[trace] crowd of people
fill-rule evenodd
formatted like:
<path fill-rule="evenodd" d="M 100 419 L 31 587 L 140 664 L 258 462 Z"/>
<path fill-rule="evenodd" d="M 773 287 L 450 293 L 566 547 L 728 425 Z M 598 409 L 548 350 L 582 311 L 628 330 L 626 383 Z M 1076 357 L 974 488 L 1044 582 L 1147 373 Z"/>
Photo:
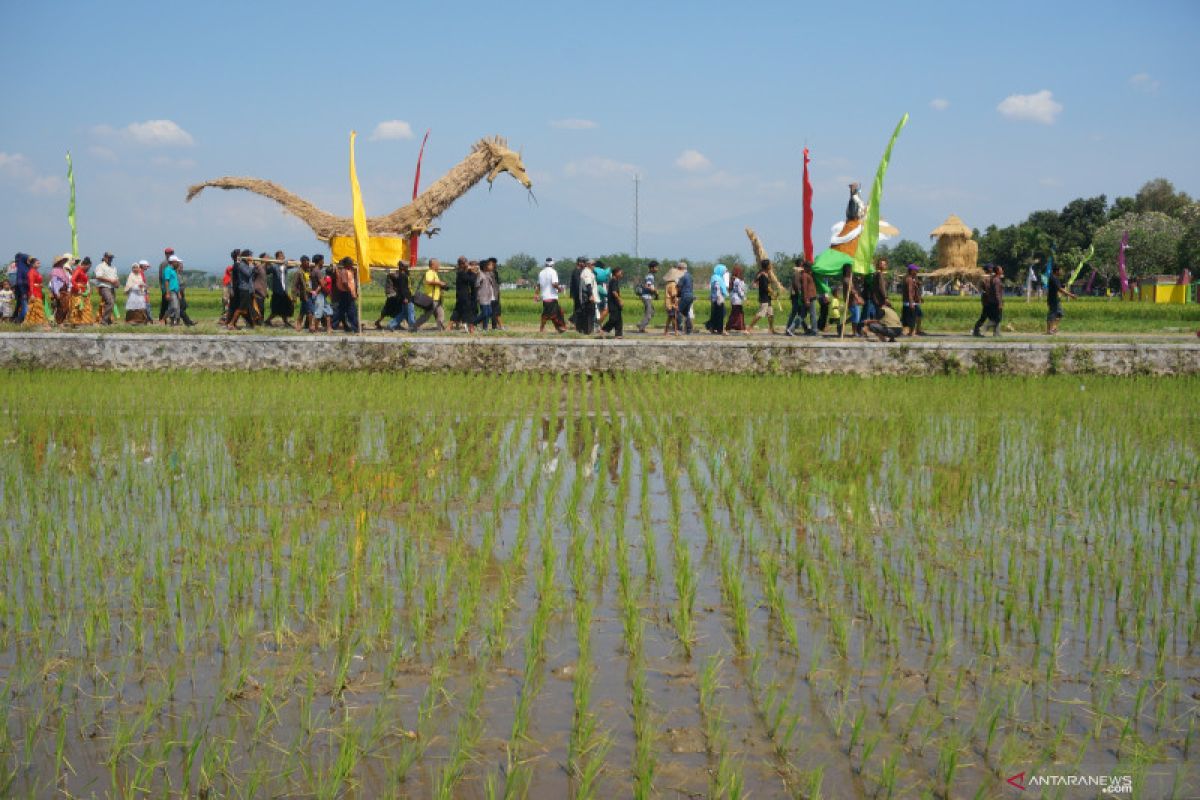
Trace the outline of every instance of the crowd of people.
<path fill-rule="evenodd" d="M 797 257 L 788 287 L 782 284 L 771 261 L 763 259 L 749 283 L 742 267 L 716 264 L 707 283 L 710 315 L 703 328 L 713 335 L 747 334 L 763 321 L 771 334 L 776 333 L 776 315 L 786 295 L 791 306 L 782 333 L 788 336 L 817 336 L 833 322 L 839 334 L 890 341 L 903 336 L 923 336 L 922 283 L 917 265 L 909 264 L 900 280 L 900 310 L 894 309 L 889 293 L 892 278 L 886 258 L 878 260 L 875 271 L 834 285 L 813 273 L 812 264 Z M 118 295 L 123 293 L 126 324 L 195 325 L 189 316 L 181 259 L 168 246 L 158 267 L 159 303 L 156 320 L 151 317 L 148 260 L 135 262 L 122 282 L 107 251 L 98 263 L 66 253 L 55 259 L 47 277 L 38 258 L 18 252 L 0 284 L 0 317 L 27 326 L 111 325 L 116 321 Z M 282 251 L 255 257 L 249 249 L 237 249 L 224 273 L 220 325 L 231 328 L 281 325 L 311 332 L 360 332 L 358 268 L 349 256 L 329 266 L 321 254 L 289 261 Z M 402 260 L 383 277 L 385 300 L 374 328 L 415 332 L 432 321 L 437 330 L 503 330 L 502 294 L 496 258 L 473 260 L 458 258 L 452 284 L 444 280 L 440 260 L 431 258 L 414 286 L 409 265 Z M 564 284 L 554 259 L 548 258 L 538 274 L 535 291 L 541 303 L 540 333 L 550 324 L 559 334 L 571 328 L 582 334 L 621 338 L 625 335 L 624 270 L 580 256 Z M 650 261 L 647 274 L 632 285 L 633 303 L 641 301 L 641 316 L 634 328 L 642 335 L 650 331 L 661 296 L 666 316 L 661 331 L 664 335 L 693 335 L 697 289 L 688 263 L 680 260 L 659 279 L 659 262 Z M 1003 270 L 989 266 L 980 293 L 982 310 L 972 334 L 1000 336 L 1004 299 Z M 1063 314 L 1061 297 L 1072 297 L 1056 267 L 1046 284 L 1047 334 L 1055 334 Z M 745 307 L 751 291 L 757 294 L 757 309 L 748 322 Z M 444 302 L 452 285 L 455 303 L 447 324 Z M 572 301 L 569 316 L 560 301 L 564 294 Z"/>
<path fill-rule="evenodd" d="M 847 286 L 833 288 L 812 273 L 812 263 L 796 258 L 790 286 L 783 286 L 771 261 L 764 259 L 748 285 L 742 266 L 715 265 L 707 286 L 711 313 L 703 328 L 713 335 L 746 334 L 765 320 L 769 333 L 776 334 L 775 315 L 786 294 L 791 306 L 782 334 L 789 336 L 818 336 L 833 321 L 841 334 L 848 323 L 852 336 L 893 341 L 902 335 L 926 335 L 922 328 L 921 287 L 914 264 L 905 275 L 902 290 L 903 315 L 897 315 L 888 296 L 888 264 L 882 258 L 871 276 L 854 276 Z M 618 268 L 610 270 L 601 262 L 579 258 L 567 283 L 573 305 L 570 322 L 579 333 L 622 336 L 624 303 L 621 292 L 622 271 Z M 644 306 L 636 329 L 643 334 L 650 328 L 658 296 L 663 295 L 666 315 L 663 335 L 693 335 L 696 287 L 689 265 L 682 260 L 664 274 L 660 290 L 657 261 L 650 261 L 646 277 L 635 284 L 634 293 Z M 539 278 L 539 293 L 543 302 L 542 330 L 550 320 L 560 332 L 566 328 L 557 302 L 561 290 L 553 261 L 549 259 Z M 757 310 L 747 325 L 745 307 L 750 287 L 757 293 Z"/>
<path fill-rule="evenodd" d="M 151 265 L 146 259 L 133 263 L 124 281 L 120 281 L 112 253 L 106 252 L 95 265 L 90 257 L 79 258 L 68 252 L 55 258 L 47 275 L 42 274 L 43 266 L 39 258 L 23 253 L 17 253 L 0 283 L 0 318 L 29 327 L 111 325 L 117 322 L 118 296 L 124 293 L 125 303 L 124 323 L 133 324 L 151 324 L 149 301 L 150 286 L 146 274 Z M 184 265 L 171 248 L 165 248 L 162 262 L 158 265 L 158 282 L 161 298 L 157 321 L 170 326 L 196 324 L 188 315 L 185 289 L 181 273 Z"/>

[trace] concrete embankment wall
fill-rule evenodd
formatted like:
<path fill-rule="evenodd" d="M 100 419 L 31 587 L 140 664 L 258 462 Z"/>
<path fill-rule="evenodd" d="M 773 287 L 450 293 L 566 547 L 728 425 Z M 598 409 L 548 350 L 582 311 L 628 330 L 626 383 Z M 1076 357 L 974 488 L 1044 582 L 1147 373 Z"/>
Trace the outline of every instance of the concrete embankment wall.
<path fill-rule="evenodd" d="M 1200 344 L 1180 343 L 940 342 L 935 339 L 889 344 L 854 341 L 787 339 L 716 340 L 708 336 L 600 341 L 569 338 L 469 338 L 462 336 L 292 336 L 47 333 L 0 333 L 0 367 L 124 370 L 399 370 L 484 372 L 541 371 L 572 373 L 627 371 L 673 371 L 761 374 L 802 373 L 806 374 L 923 375 L 970 372 L 1026 375 L 1064 373 L 1124 375 L 1200 373 Z"/>

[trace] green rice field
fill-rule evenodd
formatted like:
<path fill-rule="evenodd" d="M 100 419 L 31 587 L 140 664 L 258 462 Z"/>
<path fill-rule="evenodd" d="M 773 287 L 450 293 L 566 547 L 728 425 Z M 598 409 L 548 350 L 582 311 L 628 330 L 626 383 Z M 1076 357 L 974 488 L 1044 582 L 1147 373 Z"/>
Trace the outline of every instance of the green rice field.
<path fill-rule="evenodd" d="M 1138 798 L 1200 795 L 1200 424 L 1194 410 L 1200 379 L 1071 377 L 883 379 L 672 375 L 136 374 L 6 372 L 0 385 L 0 797 L 1002 798 L 1020 796 L 1006 779 L 1050 775 L 1127 775 Z M 1097 796 L 1060 788 L 1039 796 Z"/>

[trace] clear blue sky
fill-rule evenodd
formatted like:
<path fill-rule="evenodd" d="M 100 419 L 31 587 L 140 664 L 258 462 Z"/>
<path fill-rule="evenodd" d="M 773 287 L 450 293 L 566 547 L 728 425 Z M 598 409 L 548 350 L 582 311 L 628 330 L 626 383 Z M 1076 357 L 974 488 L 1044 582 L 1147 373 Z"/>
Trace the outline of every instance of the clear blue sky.
<path fill-rule="evenodd" d="M 441 218 L 441 236 L 423 242 L 422 255 L 560 255 L 633 250 L 633 172 L 641 175 L 641 254 L 701 258 L 749 250 L 742 227 L 756 226 L 768 250 L 800 250 L 800 149 L 812 149 L 818 250 L 844 207 L 848 180 L 870 181 L 889 132 L 904 111 L 912 117 L 897 146 L 885 189 L 882 215 L 918 242 L 951 212 L 973 226 L 1013 223 L 1037 208 L 1058 208 L 1078 196 L 1133 194 L 1144 181 L 1162 175 L 1193 195 L 1200 193 L 1200 77 L 1196 58 L 1200 5 L 1193 0 L 1142 3 L 1062 2 L 907 4 L 864 2 L 849 4 L 688 2 L 640 3 L 5 3 L 1 15 L 10 41 L 0 81 L 0 248 L 48 257 L 69 248 L 64 152 L 74 153 L 81 252 L 114 251 L 122 268 L 140 257 L 155 260 L 169 243 L 192 268 L 219 269 L 234 245 L 299 255 L 323 250 L 308 229 L 267 201 L 245 193 L 210 192 L 185 205 L 187 185 L 224 174 L 271 178 L 333 213 L 348 215 L 347 135 L 359 130 L 358 168 L 368 214 L 383 214 L 407 202 L 421 133 L 432 128 L 423 171 L 426 185 L 459 161 L 480 136 L 499 133 L 524 152 L 538 203 L 507 177 L 477 187 Z M 380 122 L 407 122 L 412 138 L 370 138 Z"/>

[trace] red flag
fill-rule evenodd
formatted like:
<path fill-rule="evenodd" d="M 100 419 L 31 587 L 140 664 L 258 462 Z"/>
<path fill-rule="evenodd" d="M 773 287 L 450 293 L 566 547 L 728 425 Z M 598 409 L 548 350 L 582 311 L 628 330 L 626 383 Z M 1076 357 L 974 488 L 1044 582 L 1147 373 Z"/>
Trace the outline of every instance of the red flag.
<path fill-rule="evenodd" d="M 414 180 L 413 199 L 415 201 L 418 195 L 421 170 L 421 164 L 423 157 L 424 148 L 430 132 L 427 128 L 420 148 L 419 153 Z M 420 236 L 419 234 L 415 234 L 410 237 L 409 244 L 409 262 L 411 267 L 415 268 L 417 264 L 418 247 Z"/>
<path fill-rule="evenodd" d="M 814 248 L 812 234 L 813 215 L 812 206 L 813 191 L 809 174 L 809 153 L 808 148 L 804 148 L 803 155 L 803 242 L 804 256 L 807 261 L 812 263 L 814 259 Z"/>

